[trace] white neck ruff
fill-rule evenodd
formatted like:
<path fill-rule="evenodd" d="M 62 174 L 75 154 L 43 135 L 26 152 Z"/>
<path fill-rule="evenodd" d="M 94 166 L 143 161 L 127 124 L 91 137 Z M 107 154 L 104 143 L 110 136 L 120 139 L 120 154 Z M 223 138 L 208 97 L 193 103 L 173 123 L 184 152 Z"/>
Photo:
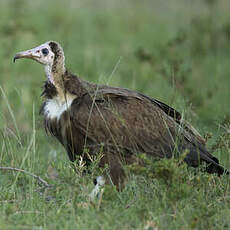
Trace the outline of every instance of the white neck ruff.
<path fill-rule="evenodd" d="M 60 98 L 56 97 L 52 99 L 48 99 L 46 102 L 44 109 L 44 113 L 47 118 L 53 119 L 57 118 L 55 119 L 59 120 L 62 114 L 70 108 L 72 103 L 75 98 L 76 97 L 71 97 L 67 96 L 65 101 L 61 101 Z"/>

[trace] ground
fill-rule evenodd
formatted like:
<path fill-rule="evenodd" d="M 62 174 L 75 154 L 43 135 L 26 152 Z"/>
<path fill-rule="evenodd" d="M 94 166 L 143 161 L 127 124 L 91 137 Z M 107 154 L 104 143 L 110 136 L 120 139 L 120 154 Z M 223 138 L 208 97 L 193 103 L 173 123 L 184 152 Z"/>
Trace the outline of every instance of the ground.
<path fill-rule="evenodd" d="M 151 162 L 143 156 L 146 168 L 129 167 L 130 175 L 125 188 L 122 192 L 118 192 L 111 186 L 106 186 L 101 202 L 89 203 L 88 196 L 93 187 L 92 176 L 83 172 L 84 166 L 77 164 L 77 174 L 73 169 L 62 146 L 50 137 L 45 134 L 39 112 L 41 86 L 46 77 L 40 64 L 27 60 L 20 60 L 14 65 L 12 61 L 16 52 L 34 47 L 49 40 L 55 40 L 61 43 L 65 52 L 67 68 L 87 80 L 137 90 L 147 95 L 158 99 L 174 107 L 206 137 L 209 150 L 220 159 L 221 164 L 230 170 L 230 87 L 230 25 L 229 4 L 228 0 L 179 1 L 119 0 L 54 1 L 2 0 L 0 4 L 0 46 L 0 166 L 19 168 L 39 176 L 53 186 L 47 189 L 34 178 L 24 173 L 0 170 L 0 229 L 161 229 L 230 229 L 230 184 L 228 176 L 219 177 L 188 168 L 178 160 Z M 93 177 L 99 170 L 95 161 L 92 167 Z"/>

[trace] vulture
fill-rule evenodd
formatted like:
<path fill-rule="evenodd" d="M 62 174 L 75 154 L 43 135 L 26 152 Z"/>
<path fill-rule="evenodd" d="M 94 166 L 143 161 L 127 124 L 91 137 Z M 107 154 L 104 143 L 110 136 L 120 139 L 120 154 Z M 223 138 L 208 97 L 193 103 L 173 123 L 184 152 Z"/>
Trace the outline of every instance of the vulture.
<path fill-rule="evenodd" d="M 138 154 L 144 153 L 148 156 L 158 160 L 162 158 L 171 158 L 185 153 L 184 161 L 190 166 L 196 167 L 204 162 L 206 166 L 205 169 L 208 173 L 216 173 L 220 175 L 224 173 L 229 174 L 229 172 L 220 165 L 218 159 L 209 152 L 205 145 L 205 141 L 199 133 L 187 122 L 183 120 L 180 113 L 166 104 L 160 101 L 149 97 L 141 93 L 127 89 L 95 84 L 84 80 L 69 71 L 65 66 L 65 58 L 63 50 L 60 44 L 54 41 L 49 41 L 37 47 L 17 53 L 13 59 L 27 58 L 32 59 L 44 66 L 47 79 L 44 84 L 42 95 L 44 99 L 40 112 L 44 119 L 45 130 L 53 136 L 63 145 L 67 152 L 69 158 L 73 163 L 80 155 L 88 166 L 93 158 L 102 153 L 99 164 L 100 168 L 106 166 L 111 180 L 116 186 L 123 182 L 126 175 L 123 165 L 128 165 L 134 163 L 137 158 Z M 101 175 L 98 180 L 96 184 L 103 181 Z"/>

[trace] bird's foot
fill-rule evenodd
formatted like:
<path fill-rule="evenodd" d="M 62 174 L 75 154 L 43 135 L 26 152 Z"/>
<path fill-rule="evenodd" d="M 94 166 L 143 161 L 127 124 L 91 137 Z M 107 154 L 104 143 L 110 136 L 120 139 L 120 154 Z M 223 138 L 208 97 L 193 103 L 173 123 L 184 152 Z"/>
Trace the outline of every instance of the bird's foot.
<path fill-rule="evenodd" d="M 98 176 L 95 180 L 95 186 L 93 190 L 92 191 L 89 196 L 90 200 L 91 201 L 95 201 L 95 199 L 98 199 L 98 203 L 100 204 L 102 199 L 102 197 L 104 190 L 105 180 L 103 176 Z"/>

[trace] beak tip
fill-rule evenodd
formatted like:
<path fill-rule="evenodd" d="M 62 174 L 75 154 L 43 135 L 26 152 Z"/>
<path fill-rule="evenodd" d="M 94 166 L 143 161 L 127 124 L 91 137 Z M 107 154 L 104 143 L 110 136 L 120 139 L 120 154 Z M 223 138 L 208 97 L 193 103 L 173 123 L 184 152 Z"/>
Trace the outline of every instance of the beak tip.
<path fill-rule="evenodd" d="M 13 63 L 15 63 L 15 61 L 19 58 L 16 54 L 13 59 Z"/>

